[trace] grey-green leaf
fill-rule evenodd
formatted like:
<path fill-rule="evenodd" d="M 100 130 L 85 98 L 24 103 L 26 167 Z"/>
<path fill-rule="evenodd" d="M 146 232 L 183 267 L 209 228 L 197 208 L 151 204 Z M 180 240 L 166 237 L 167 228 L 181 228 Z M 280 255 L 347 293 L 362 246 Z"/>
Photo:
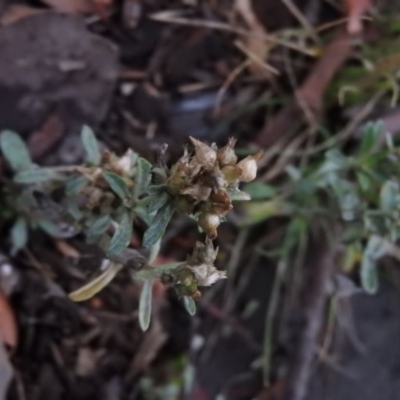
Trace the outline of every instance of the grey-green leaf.
<path fill-rule="evenodd" d="M 27 170 L 17 173 L 14 177 L 14 182 L 22 184 L 29 184 L 42 183 L 54 180 L 61 180 L 63 179 L 60 175 L 53 171 L 49 169 L 41 168 Z"/>
<path fill-rule="evenodd" d="M 126 212 L 122 217 L 121 221 L 112 238 L 110 244 L 108 252 L 111 256 L 119 253 L 128 246 L 131 239 L 133 227 L 132 226 L 133 221 L 131 216 Z"/>
<path fill-rule="evenodd" d="M 0 135 L 0 147 L 3 155 L 12 169 L 18 172 L 28 170 L 32 165 L 32 161 L 27 148 L 24 142 L 19 135 L 9 130 L 4 130 Z"/>
<path fill-rule="evenodd" d="M 101 235 L 105 233 L 111 222 L 111 218 L 107 215 L 104 216 L 99 218 L 95 220 L 86 230 L 86 234 L 87 240 L 88 243 L 92 243 L 96 242 Z"/>
<path fill-rule="evenodd" d="M 143 245 L 147 247 L 154 245 L 157 241 L 161 239 L 170 220 L 175 211 L 175 207 L 172 204 L 168 203 L 159 210 L 157 214 L 154 218 L 149 227 L 146 231 L 143 238 Z"/>
<path fill-rule="evenodd" d="M 382 210 L 390 212 L 395 210 L 399 207 L 400 193 L 400 188 L 398 183 L 394 181 L 386 181 L 383 185 L 380 192 L 380 206 Z"/>
<path fill-rule="evenodd" d="M 195 302 L 192 298 L 188 296 L 184 296 L 183 299 L 184 304 L 185 308 L 191 316 L 194 316 L 196 312 L 196 306 Z"/>
<path fill-rule="evenodd" d="M 244 186 L 244 192 L 250 195 L 250 196 L 252 200 L 260 200 L 269 199 L 277 195 L 277 189 L 270 185 L 260 182 L 250 182 Z"/>
<path fill-rule="evenodd" d="M 382 121 L 377 121 L 375 122 L 369 122 L 365 124 L 362 130 L 361 135 L 362 135 L 360 153 L 364 155 L 370 154 L 374 149 L 378 141 L 379 136 L 383 134 L 384 125 Z"/>
<path fill-rule="evenodd" d="M 150 324 L 152 307 L 152 298 L 153 280 L 148 280 L 144 282 L 144 283 L 140 297 L 139 306 L 139 322 L 142 330 L 145 331 L 147 330 Z"/>
<path fill-rule="evenodd" d="M 160 193 L 152 195 L 148 206 L 148 213 L 150 214 L 156 211 L 157 211 L 167 203 L 170 199 L 170 197 L 166 191 Z"/>
<path fill-rule="evenodd" d="M 134 198 L 137 199 L 143 194 L 150 183 L 151 179 L 151 173 L 152 165 L 145 159 L 140 157 L 137 161 L 136 166 L 135 184 L 134 189 Z"/>
<path fill-rule="evenodd" d="M 76 176 L 68 179 L 65 183 L 65 193 L 69 196 L 76 194 L 81 190 L 87 185 L 89 181 L 86 177 L 82 176 Z"/>
<path fill-rule="evenodd" d="M 104 177 L 107 182 L 113 191 L 124 201 L 126 201 L 130 196 L 130 194 L 125 182 L 123 178 L 115 173 L 106 171 L 105 173 L 104 171 Z"/>
<path fill-rule="evenodd" d="M 366 292 L 370 294 L 374 294 L 377 292 L 378 288 L 377 260 L 383 256 L 386 252 L 386 243 L 384 239 L 376 235 L 372 235 L 369 239 L 365 248 L 361 264 L 360 273 L 360 277 L 362 286 Z"/>
<path fill-rule="evenodd" d="M 87 157 L 87 161 L 91 164 L 95 166 L 99 165 L 101 160 L 101 155 L 98 143 L 93 131 L 89 126 L 83 126 L 81 134 L 81 138 Z"/>
<path fill-rule="evenodd" d="M 375 294 L 378 289 L 378 276 L 377 272 L 376 261 L 370 257 L 366 254 L 364 254 L 363 257 L 360 270 L 360 276 L 361 284 L 363 288 L 367 293 L 371 294 Z"/>
<path fill-rule="evenodd" d="M 12 247 L 11 254 L 14 255 L 20 250 L 25 247 L 28 239 L 28 225 L 26 219 L 23 217 L 19 217 L 16 221 L 11 229 L 11 237 Z"/>

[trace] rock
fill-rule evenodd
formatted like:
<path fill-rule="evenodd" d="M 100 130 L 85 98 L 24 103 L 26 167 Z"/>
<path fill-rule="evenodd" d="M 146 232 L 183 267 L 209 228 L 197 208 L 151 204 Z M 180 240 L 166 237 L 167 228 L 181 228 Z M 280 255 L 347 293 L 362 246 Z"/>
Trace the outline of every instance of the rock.
<path fill-rule="evenodd" d="M 11 129 L 23 134 L 29 133 L 40 126 L 50 113 L 58 113 L 67 121 L 77 126 L 84 123 L 94 126 L 103 120 L 107 113 L 118 76 L 118 53 L 116 48 L 105 39 L 88 31 L 82 20 L 73 16 L 50 12 L 47 12 L 23 19 L 0 30 L 0 129 Z"/>

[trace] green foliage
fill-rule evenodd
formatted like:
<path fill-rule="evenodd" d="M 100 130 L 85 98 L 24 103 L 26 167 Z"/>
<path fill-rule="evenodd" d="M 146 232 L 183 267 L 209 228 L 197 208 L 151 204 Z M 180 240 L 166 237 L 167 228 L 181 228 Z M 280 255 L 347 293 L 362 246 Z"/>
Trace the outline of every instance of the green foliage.
<path fill-rule="evenodd" d="M 81 137 L 82 141 L 86 154 L 88 163 L 94 166 L 99 166 L 101 159 L 101 155 L 98 143 L 93 131 L 88 126 L 84 126 L 81 133 Z"/>
<path fill-rule="evenodd" d="M 139 302 L 139 322 L 141 327 L 143 331 L 147 330 L 150 324 L 152 307 L 152 293 L 154 281 L 150 280 L 146 280 L 143 285 L 143 286 Z"/>
<path fill-rule="evenodd" d="M 15 172 L 19 172 L 28 170 L 32 167 L 32 162 L 27 148 L 25 144 L 21 138 L 15 133 L 11 131 L 3 131 L 0 136 L 0 147 L 3 155 L 11 167 Z"/>
<path fill-rule="evenodd" d="M 206 286 L 226 277 L 225 273 L 216 269 L 213 265 L 217 252 L 208 236 L 204 245 L 198 242 L 194 254 L 189 261 L 153 266 L 161 247 L 161 240 L 176 209 L 197 220 L 202 213 L 205 221 L 209 213 L 219 223 L 225 220 L 225 215 L 232 207 L 231 200 L 250 200 L 249 194 L 239 190 L 238 185 L 241 180 L 249 181 L 256 172 L 256 161 L 261 155 L 248 156 L 236 169 L 237 158 L 234 152 L 235 140 L 231 139 L 228 145 L 217 154 L 217 150 L 191 137 L 195 154 L 191 155 L 186 151 L 180 160 L 169 169 L 162 161 L 157 168 L 130 150 L 121 156 L 108 152 L 102 155 L 96 137 L 91 129 L 86 126 L 82 128 L 81 137 L 87 160 L 86 165 L 39 168 L 32 163 L 23 140 L 15 133 L 7 131 L 0 134 L 0 147 L 8 163 L 15 173 L 13 180 L 16 192 L 7 196 L 6 203 L 17 217 L 10 232 L 13 255 L 27 245 L 28 229 L 41 229 L 55 238 L 69 238 L 82 231 L 88 243 L 96 244 L 106 256 L 107 267 L 93 280 L 70 294 L 70 298 L 75 301 L 87 300 L 105 287 L 123 267 L 129 267 L 133 278 L 144 282 L 139 307 L 139 322 L 144 331 L 150 325 L 152 289 L 155 280 L 168 278 L 178 295 L 182 297 L 188 312 L 193 315 L 196 308 L 193 296 L 199 296 L 198 286 Z M 147 261 L 141 253 L 129 248 L 133 232 L 133 225 L 140 220 L 148 226 L 143 237 L 143 245 L 151 250 Z M 262 198 L 270 195 L 272 188 L 262 187 L 252 189 Z M 227 165 L 237 174 L 227 179 L 221 169 Z M 216 226 L 210 231 L 202 225 L 208 235 L 216 236 Z M 113 235 L 108 234 L 111 227 L 115 228 Z M 195 207 L 200 211 L 192 215 Z"/>

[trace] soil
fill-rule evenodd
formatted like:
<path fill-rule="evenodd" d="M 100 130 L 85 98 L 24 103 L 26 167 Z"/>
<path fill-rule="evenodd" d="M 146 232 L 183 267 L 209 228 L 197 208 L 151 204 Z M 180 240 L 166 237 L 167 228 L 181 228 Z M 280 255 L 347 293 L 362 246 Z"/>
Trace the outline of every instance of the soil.
<path fill-rule="evenodd" d="M 9 238 L 10 220 L 0 218 L 0 370 L 0 400 L 181 400 L 314 400 L 327 399 L 398 400 L 400 389 L 400 350 L 397 339 L 400 334 L 400 295 L 396 262 L 389 263 L 377 295 L 363 294 L 356 276 L 342 273 L 319 235 L 314 235 L 298 277 L 293 266 L 278 299 L 277 310 L 268 320 L 280 265 L 267 252 L 279 247 L 287 221 L 276 217 L 244 229 L 237 226 L 242 212 L 240 205 L 220 228 L 218 266 L 228 270 L 229 279 L 204 290 L 195 317 L 190 317 L 176 294 L 159 283 L 155 286 L 152 323 L 146 334 L 140 330 L 137 312 L 141 286 L 123 272 L 97 296 L 83 303 L 73 303 L 66 294 L 97 274 L 103 256 L 80 236 L 55 239 L 40 231 L 31 231 L 27 248 L 12 256 Z M 0 3 L 0 130 L 13 130 L 23 137 L 35 162 L 40 165 L 73 165 L 83 161 L 80 131 L 83 124 L 93 127 L 103 147 L 121 154 L 129 147 L 153 162 L 161 145 L 168 143 L 168 163 L 181 155 L 190 135 L 209 143 L 223 144 L 234 135 L 243 153 L 257 147 L 267 152 L 274 146 L 289 146 L 318 126 L 335 133 L 353 119 L 369 99 L 364 97 L 351 106 L 343 105 L 334 89 L 344 78 L 348 87 L 355 82 L 345 74 L 360 62 L 363 45 L 378 49 L 387 40 L 397 41 L 381 25 L 379 20 L 400 12 L 389 0 L 374 6 L 372 1 L 262 0 L 213 1 L 105 0 L 5 0 Z M 160 261 L 181 260 L 190 252 L 199 235 L 193 222 L 177 215 L 172 221 L 162 245 Z M 394 135 L 400 131 L 400 108 L 387 95 L 363 121 L 380 118 Z M 272 184 L 282 182 L 284 169 L 294 161 L 272 156 L 259 173 Z M 344 296 L 334 296 L 336 315 L 329 323 L 328 286 L 334 282 L 348 290 Z M 343 17 L 358 22 L 365 13 L 371 16 L 356 33 Z M 0 186 L 11 174 L 0 158 Z M 142 233 L 139 227 L 131 246 L 138 247 Z M 299 149 L 313 144 L 305 135 Z M 270 357 L 267 380 L 262 367 Z M 351 133 L 353 142 L 358 141 L 356 126 Z M 304 156 L 302 167 L 311 160 Z"/>

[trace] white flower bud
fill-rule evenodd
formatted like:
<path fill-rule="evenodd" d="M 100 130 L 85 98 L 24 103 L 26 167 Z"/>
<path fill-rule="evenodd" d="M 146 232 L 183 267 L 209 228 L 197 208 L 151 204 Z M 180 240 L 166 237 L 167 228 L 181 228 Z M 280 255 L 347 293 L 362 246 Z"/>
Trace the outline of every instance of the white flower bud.
<path fill-rule="evenodd" d="M 216 238 L 217 236 L 217 228 L 220 224 L 220 217 L 216 214 L 205 212 L 200 215 L 198 219 L 198 223 L 202 230 L 211 238 Z"/>
<path fill-rule="evenodd" d="M 228 144 L 217 151 L 217 158 L 221 168 L 227 165 L 235 165 L 237 162 L 238 157 L 235 153 L 234 148 L 236 141 L 236 139 L 232 138 L 230 138 Z"/>
<path fill-rule="evenodd" d="M 217 159 L 217 155 L 216 151 L 211 148 L 211 147 L 192 137 L 190 137 L 190 139 L 195 148 L 196 158 L 199 164 L 200 164 L 208 168 L 210 168 L 214 166 Z"/>
<path fill-rule="evenodd" d="M 249 156 L 244 159 L 237 164 L 238 176 L 239 180 L 243 182 L 249 182 L 255 179 L 257 174 L 257 160 L 261 157 L 262 153 L 263 152 L 260 152 L 254 155 L 250 156 Z"/>

